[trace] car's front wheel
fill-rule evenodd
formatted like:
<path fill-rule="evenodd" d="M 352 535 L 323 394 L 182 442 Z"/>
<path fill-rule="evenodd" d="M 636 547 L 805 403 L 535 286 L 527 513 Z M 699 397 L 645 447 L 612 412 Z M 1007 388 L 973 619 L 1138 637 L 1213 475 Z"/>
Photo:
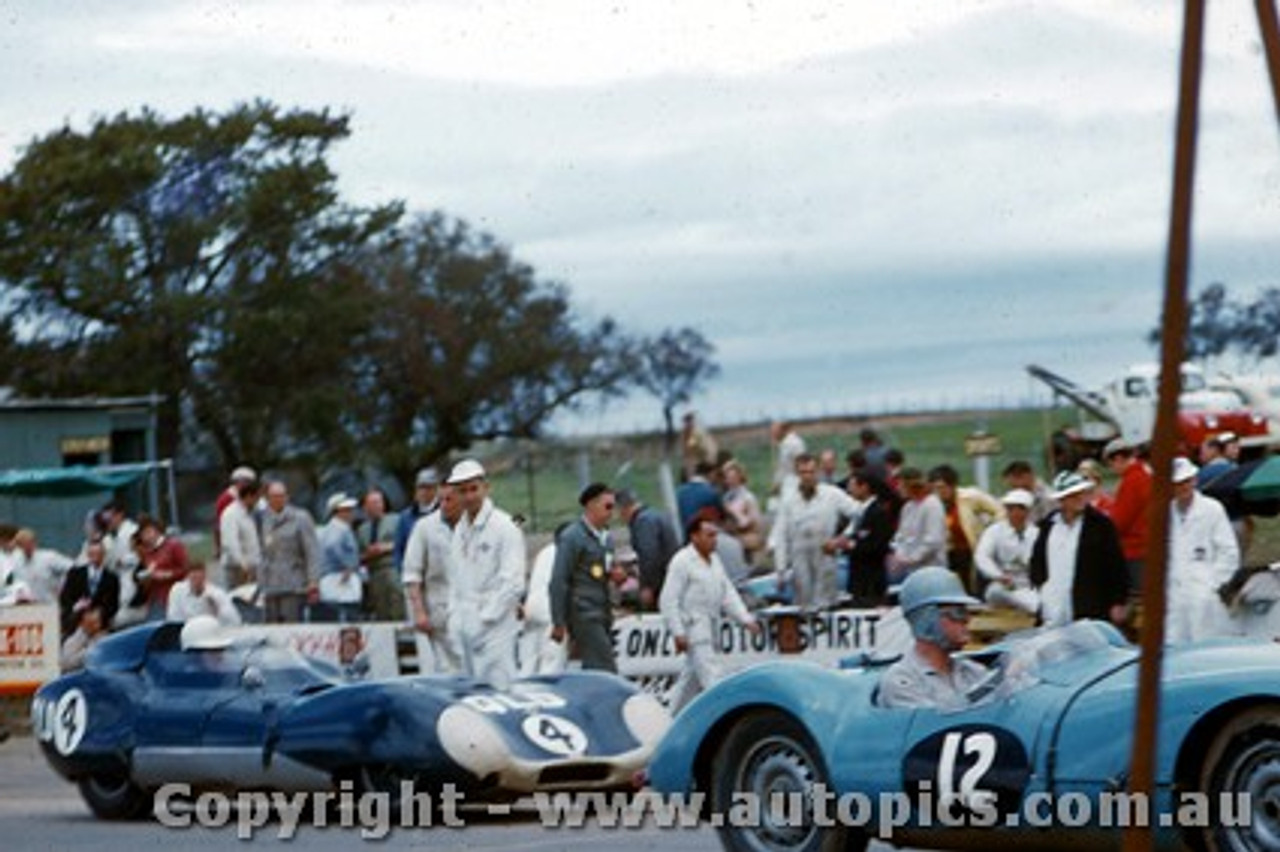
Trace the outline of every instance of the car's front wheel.
<path fill-rule="evenodd" d="M 830 791 L 830 779 L 814 740 L 797 720 L 781 711 L 763 711 L 744 717 L 729 730 L 712 763 L 711 808 L 724 847 L 735 852 L 808 852 L 861 851 L 867 846 L 867 835 L 850 826 L 819 824 L 835 820 L 834 807 L 828 806 L 827 820 L 815 812 L 814 785 L 822 784 Z"/>
<path fill-rule="evenodd" d="M 1268 706 L 1245 711 L 1230 720 L 1215 737 L 1207 752 L 1202 766 L 1199 789 L 1208 795 L 1211 820 L 1204 834 L 1205 846 L 1213 852 L 1253 852 L 1257 850 L 1280 850 L 1280 707 Z"/>
<path fill-rule="evenodd" d="M 144 790 L 133 783 L 125 772 L 100 772 L 80 779 L 78 787 L 83 798 L 97 817 L 110 820 L 138 819 L 149 814 L 152 806 L 152 797 Z"/>

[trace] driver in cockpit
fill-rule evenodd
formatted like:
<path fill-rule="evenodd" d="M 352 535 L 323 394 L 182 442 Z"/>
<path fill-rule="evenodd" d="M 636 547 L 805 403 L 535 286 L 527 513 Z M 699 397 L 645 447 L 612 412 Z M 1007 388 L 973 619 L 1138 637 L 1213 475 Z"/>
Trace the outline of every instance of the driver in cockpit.
<path fill-rule="evenodd" d="M 952 656 L 968 643 L 970 636 L 968 627 L 970 608 L 981 603 L 966 593 L 959 578 L 950 570 L 940 567 L 923 567 L 909 575 L 900 589 L 899 601 L 915 638 L 914 646 L 883 673 L 876 703 L 887 708 L 929 707 L 941 709 L 959 709 L 970 704 L 969 692 L 989 674 L 989 670 L 974 660 Z"/>
<path fill-rule="evenodd" d="M 202 614 L 188 619 L 181 629 L 179 641 L 184 655 L 192 655 L 197 662 L 200 669 L 209 672 L 222 672 L 228 670 L 232 663 L 226 656 L 225 651 L 233 643 L 233 636 L 224 629 L 216 617 Z"/>

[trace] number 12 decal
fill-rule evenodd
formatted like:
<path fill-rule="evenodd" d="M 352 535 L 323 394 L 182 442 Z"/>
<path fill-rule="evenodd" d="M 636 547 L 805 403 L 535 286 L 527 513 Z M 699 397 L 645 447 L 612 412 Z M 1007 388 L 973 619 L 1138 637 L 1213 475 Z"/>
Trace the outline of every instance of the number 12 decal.
<path fill-rule="evenodd" d="M 958 731 L 947 732 L 942 742 L 938 765 L 937 788 L 940 799 L 946 800 L 956 798 L 963 803 L 975 802 L 978 796 L 985 798 L 995 795 L 993 790 L 979 788 L 979 784 L 995 762 L 997 751 L 997 740 L 989 731 L 978 731 L 966 734 Z M 965 756 L 975 755 L 976 759 L 957 779 L 957 758 L 959 753 Z"/>
<path fill-rule="evenodd" d="M 1030 778 L 1030 760 L 1021 739 L 1010 730 L 997 726 L 978 723 L 959 725 L 930 733 L 914 744 L 903 758 L 903 784 L 908 793 L 933 795 L 939 803 L 947 802 L 964 809 L 1005 813 L 1018 805 Z"/>

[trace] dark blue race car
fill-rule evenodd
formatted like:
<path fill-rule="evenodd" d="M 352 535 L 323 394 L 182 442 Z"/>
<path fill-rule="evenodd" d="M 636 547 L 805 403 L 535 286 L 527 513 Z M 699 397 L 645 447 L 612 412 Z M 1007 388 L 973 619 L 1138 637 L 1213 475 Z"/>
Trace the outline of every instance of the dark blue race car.
<path fill-rule="evenodd" d="M 608 674 L 581 672 L 517 681 L 505 692 L 462 677 L 415 677 L 347 684 L 336 669 L 260 639 L 240 641 L 220 650 L 182 651 L 179 645 L 180 623 L 143 625 L 106 638 L 91 652 L 86 668 L 43 685 L 33 700 L 33 728 L 53 769 L 76 783 L 93 812 L 101 818 L 134 818 L 151 810 L 153 790 L 167 783 L 188 783 L 193 790 L 269 789 L 286 791 L 331 790 L 348 781 L 355 790 L 401 795 L 408 780 L 416 791 L 431 793 L 450 783 L 468 799 L 502 799 L 537 790 L 626 788 L 647 762 L 670 720 L 664 707 L 625 680 Z"/>
<path fill-rule="evenodd" d="M 866 666 L 843 672 L 794 662 L 762 665 L 722 681 L 683 710 L 660 745 L 650 769 L 650 782 L 659 793 L 701 794 L 727 849 L 766 851 L 864 848 L 870 836 L 889 834 L 895 844 L 933 848 L 1118 849 L 1123 825 L 1147 822 L 1163 849 L 1280 850 L 1280 644 L 1218 641 L 1167 649 L 1163 664 L 1156 796 L 1144 806 L 1125 797 L 1134 723 L 1138 652 L 1118 632 L 1101 622 L 1078 622 L 1064 628 L 1030 632 L 972 656 L 989 667 L 989 676 L 971 691 L 969 706 L 956 710 L 884 708 L 876 702 L 882 669 Z M 738 823 L 731 818 L 748 795 L 761 804 L 759 813 Z M 800 807 L 769 808 L 773 794 L 800 796 Z M 838 806 L 821 809 L 818 791 L 836 798 Z"/>

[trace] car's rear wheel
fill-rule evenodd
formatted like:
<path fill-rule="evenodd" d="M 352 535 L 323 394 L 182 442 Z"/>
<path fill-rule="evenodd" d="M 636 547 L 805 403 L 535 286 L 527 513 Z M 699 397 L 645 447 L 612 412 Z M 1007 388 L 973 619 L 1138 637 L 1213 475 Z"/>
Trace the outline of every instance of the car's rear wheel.
<path fill-rule="evenodd" d="M 417 779 L 414 774 L 405 772 L 394 764 L 385 763 L 365 764 L 358 767 L 355 774 L 356 787 L 360 793 L 377 793 L 385 795 L 388 799 L 392 808 L 398 807 L 406 791 L 412 796 Z M 410 785 L 407 789 L 406 782 Z"/>
<path fill-rule="evenodd" d="M 823 784 L 831 793 L 830 778 L 813 739 L 799 722 L 783 712 L 770 711 L 751 714 L 732 726 L 712 762 L 711 797 L 712 814 L 725 849 L 741 852 L 831 852 L 838 849 L 859 852 L 867 846 L 867 835 L 851 826 L 817 824 L 813 797 L 814 785 Z M 827 817 L 835 819 L 834 796 L 826 801 Z"/>
<path fill-rule="evenodd" d="M 153 798 L 144 790 L 133 783 L 124 771 L 116 772 L 100 772 L 80 779 L 78 786 L 81 794 L 92 811 L 97 817 L 110 820 L 138 819 L 150 813 Z"/>
<path fill-rule="evenodd" d="M 1280 707 L 1268 706 L 1245 711 L 1231 719 L 1215 737 L 1206 754 L 1202 767 L 1199 787 L 1209 798 L 1210 827 L 1204 830 L 1204 845 L 1212 852 L 1251 852 L 1280 850 Z M 1239 819 L 1248 807 L 1249 820 Z M 1225 824 L 1226 817 L 1233 817 L 1232 824 Z"/>

